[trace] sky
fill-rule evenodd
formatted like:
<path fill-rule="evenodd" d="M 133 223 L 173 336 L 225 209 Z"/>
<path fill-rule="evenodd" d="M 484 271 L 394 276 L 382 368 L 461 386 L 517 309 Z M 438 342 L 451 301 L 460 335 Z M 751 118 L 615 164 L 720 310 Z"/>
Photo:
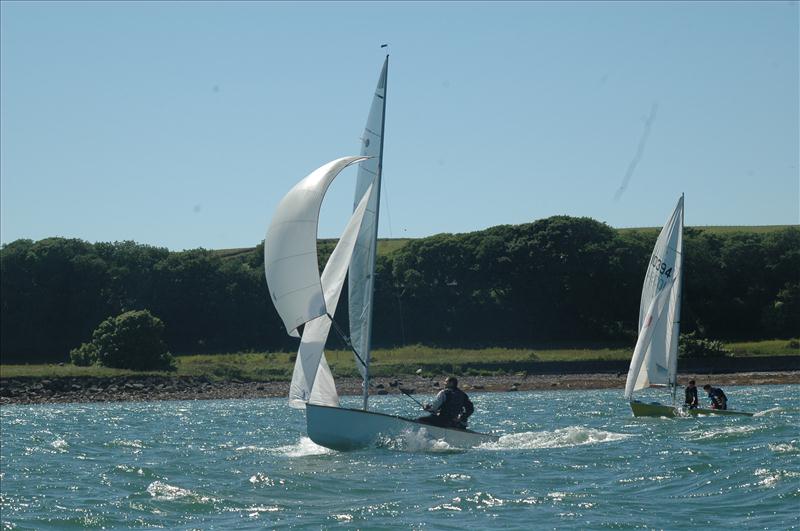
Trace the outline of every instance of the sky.
<path fill-rule="evenodd" d="M 499 224 L 525 223 L 553 215 L 588 216 L 616 227 L 660 226 L 667 220 L 680 194 L 685 192 L 687 226 L 800 224 L 798 2 L 588 2 L 584 3 L 380 2 L 269 3 L 67 2 L 1 2 L 0 7 L 0 242 L 61 236 L 96 242 L 130 240 L 171 249 L 252 247 L 262 239 L 276 205 L 293 184 L 329 160 L 359 153 L 361 135 L 388 42 L 390 54 L 380 237 L 415 237 L 480 230 Z M 338 237 L 351 212 L 356 171 L 347 169 L 334 183 L 324 202 L 318 236 Z"/>

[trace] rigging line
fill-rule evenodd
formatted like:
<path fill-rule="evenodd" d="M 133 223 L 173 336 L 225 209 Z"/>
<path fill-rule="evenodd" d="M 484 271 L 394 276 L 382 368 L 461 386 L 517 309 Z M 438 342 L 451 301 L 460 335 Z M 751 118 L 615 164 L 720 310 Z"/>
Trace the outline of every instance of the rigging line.
<path fill-rule="evenodd" d="M 325 314 L 329 317 L 334 328 L 344 342 L 349 347 L 365 369 L 367 368 L 367 365 L 358 353 L 352 343 L 349 337 L 345 335 L 341 328 L 340 328 L 338 324 L 330 313 Z"/>

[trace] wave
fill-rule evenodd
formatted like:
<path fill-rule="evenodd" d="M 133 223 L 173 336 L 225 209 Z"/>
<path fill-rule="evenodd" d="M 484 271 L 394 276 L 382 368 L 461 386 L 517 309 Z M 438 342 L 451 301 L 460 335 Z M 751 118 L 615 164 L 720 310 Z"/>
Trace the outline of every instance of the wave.
<path fill-rule="evenodd" d="M 190 490 L 175 486 L 159 481 L 154 481 L 148 485 L 146 492 L 152 496 L 155 500 L 162 501 L 168 501 L 185 500 L 193 502 L 205 503 L 214 502 L 213 498 L 196 494 Z"/>
<path fill-rule="evenodd" d="M 67 452 L 69 448 L 69 443 L 64 439 L 59 437 L 50 443 L 51 447 L 60 452 Z"/>
<path fill-rule="evenodd" d="M 284 455 L 288 457 L 300 457 L 331 454 L 335 451 L 316 444 L 309 437 L 302 437 L 296 444 L 281 446 L 276 448 L 270 449 L 270 452 Z"/>
<path fill-rule="evenodd" d="M 484 449 L 499 450 L 560 448 L 584 445 L 619 441 L 631 437 L 629 435 L 580 426 L 572 426 L 551 431 L 535 432 L 525 432 L 501 436 L 498 442 L 484 443 L 479 448 Z"/>
<path fill-rule="evenodd" d="M 261 485 L 270 486 L 281 485 L 281 486 L 285 485 L 285 479 L 277 479 L 271 478 L 265 474 L 260 472 L 255 474 L 249 478 L 249 482 L 254 485 Z"/>
<path fill-rule="evenodd" d="M 236 447 L 234 451 L 241 452 L 259 452 L 268 451 L 272 450 L 272 448 L 253 445 L 247 445 L 245 446 Z"/>
<path fill-rule="evenodd" d="M 752 415 L 755 417 L 759 417 L 781 412 L 783 411 L 783 407 L 776 407 L 765 410 L 757 412 Z"/>
<path fill-rule="evenodd" d="M 115 439 L 105 444 L 106 446 L 129 447 L 127 448 L 141 449 L 145 448 L 144 443 L 140 440 L 133 440 Z"/>
<path fill-rule="evenodd" d="M 698 440 L 703 440 L 710 439 L 717 440 L 731 438 L 737 438 L 741 436 L 748 436 L 763 429 L 762 426 L 743 425 L 741 426 L 728 426 L 723 428 L 706 430 L 699 434 L 695 439 Z"/>
<path fill-rule="evenodd" d="M 779 453 L 800 453 L 800 448 L 799 448 L 791 443 L 769 443 L 768 447 L 772 452 Z"/>
<path fill-rule="evenodd" d="M 424 428 L 418 430 L 414 429 L 410 429 L 404 430 L 399 436 L 388 438 L 384 438 L 378 441 L 377 446 L 394 450 L 408 452 L 419 452 L 452 453 L 463 452 L 464 450 L 450 445 L 445 440 L 432 438 Z"/>

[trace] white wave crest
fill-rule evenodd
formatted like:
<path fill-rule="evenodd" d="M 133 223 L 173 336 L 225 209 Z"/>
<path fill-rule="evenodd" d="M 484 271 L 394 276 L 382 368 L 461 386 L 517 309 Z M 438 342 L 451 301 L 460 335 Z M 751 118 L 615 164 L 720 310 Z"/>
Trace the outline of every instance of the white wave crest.
<path fill-rule="evenodd" d="M 711 439 L 716 439 L 728 437 L 737 437 L 741 435 L 747 435 L 758 431 L 763 428 L 758 426 L 746 425 L 740 426 L 730 426 L 718 429 L 707 430 L 700 433 L 696 439 L 698 440 Z"/>
<path fill-rule="evenodd" d="M 245 446 L 235 447 L 235 451 L 239 452 L 243 451 L 248 452 L 254 452 L 269 451 L 270 449 L 271 448 L 257 446 L 253 445 L 249 445 Z"/>
<path fill-rule="evenodd" d="M 50 443 L 51 447 L 60 452 L 67 452 L 69 447 L 68 442 L 64 439 L 59 437 Z"/>
<path fill-rule="evenodd" d="M 288 457 L 299 457 L 319 455 L 331 454 L 334 451 L 316 444 L 309 437 L 302 437 L 296 444 L 277 447 L 271 450 L 274 453 L 282 454 Z"/>
<path fill-rule="evenodd" d="M 500 437 L 499 441 L 480 445 L 482 449 L 502 450 L 515 449 L 537 449 L 569 447 L 583 445 L 619 441 L 630 437 L 630 435 L 611 432 L 579 426 L 572 426 L 551 431 L 535 432 L 527 432 L 505 435 Z"/>
<path fill-rule="evenodd" d="M 759 417 L 769 415 L 783 411 L 783 408 L 779 407 L 775 407 L 766 410 L 757 412 L 752 415 L 755 417 Z"/>
<path fill-rule="evenodd" d="M 144 443 L 140 440 L 133 440 L 115 439 L 106 444 L 108 445 L 113 446 L 125 447 L 137 449 L 141 449 L 145 448 Z"/>
<path fill-rule="evenodd" d="M 800 476 L 800 473 L 792 471 L 782 470 L 772 470 L 761 468 L 754 470 L 754 475 L 759 478 L 758 485 L 770 487 L 773 486 L 780 481 L 788 478 L 791 480 L 799 476 Z"/>
<path fill-rule="evenodd" d="M 390 438 L 384 438 L 378 441 L 377 446 L 405 452 L 459 452 L 463 450 L 452 446 L 442 439 L 436 439 L 424 428 L 418 429 L 406 429 L 397 436 Z"/>
<path fill-rule="evenodd" d="M 191 490 L 182 488 L 158 481 L 154 481 L 148 486 L 146 490 L 155 500 L 164 501 L 173 501 L 183 499 L 205 503 L 212 501 L 212 498 L 195 494 Z"/>
<path fill-rule="evenodd" d="M 768 447 L 772 452 L 779 453 L 796 453 L 800 452 L 800 448 L 790 443 L 774 443 L 776 444 L 769 443 Z"/>
<path fill-rule="evenodd" d="M 285 484 L 285 480 L 281 479 L 276 480 L 260 472 L 255 474 L 249 478 L 249 482 L 255 485 L 260 484 L 268 486 L 283 485 Z"/>

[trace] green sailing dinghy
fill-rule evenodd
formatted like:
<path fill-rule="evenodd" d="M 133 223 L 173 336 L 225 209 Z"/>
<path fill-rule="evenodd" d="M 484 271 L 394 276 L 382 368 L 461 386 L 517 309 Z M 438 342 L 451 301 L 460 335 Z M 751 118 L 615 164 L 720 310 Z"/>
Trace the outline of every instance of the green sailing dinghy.
<path fill-rule="evenodd" d="M 681 196 L 672 214 L 659 235 L 647 267 L 640 304 L 639 334 L 632 358 L 627 378 L 624 397 L 628 398 L 634 417 L 667 417 L 709 415 L 729 415 L 752 416 L 752 413 L 730 410 L 702 409 L 704 408 L 689 409 L 676 406 L 678 344 L 682 278 L 682 257 L 684 196 Z M 650 387 L 665 387 L 671 391 L 672 405 L 667 405 L 656 402 L 644 402 L 633 399 L 633 392 Z"/>

